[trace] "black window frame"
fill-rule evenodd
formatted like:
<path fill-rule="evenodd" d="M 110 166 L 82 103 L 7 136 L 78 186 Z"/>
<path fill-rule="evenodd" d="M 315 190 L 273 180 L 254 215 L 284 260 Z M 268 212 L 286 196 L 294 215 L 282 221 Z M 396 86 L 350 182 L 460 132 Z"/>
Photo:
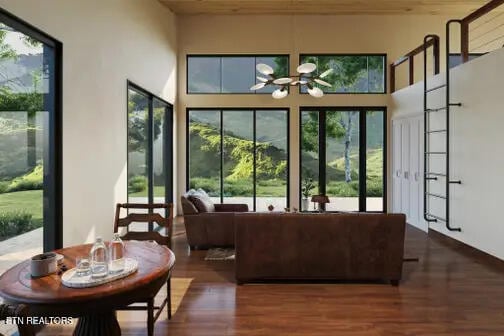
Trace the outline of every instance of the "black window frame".
<path fill-rule="evenodd" d="M 333 95 L 381 95 L 388 94 L 387 87 L 388 89 L 387 62 L 387 53 L 299 53 L 298 63 L 299 65 L 304 57 L 332 56 L 379 56 L 384 58 L 384 86 L 382 92 L 324 92 L 324 94 Z M 307 92 L 302 92 L 300 85 L 298 89 L 298 94 L 305 95 L 310 94 Z"/>
<path fill-rule="evenodd" d="M 253 128 L 254 143 L 257 141 L 256 136 L 256 111 L 278 111 L 282 110 L 286 112 L 287 118 L 286 122 L 287 138 L 287 163 L 286 174 L 287 178 L 286 193 L 286 203 L 287 207 L 290 207 L 290 192 L 291 188 L 290 183 L 290 133 L 290 107 L 235 107 L 237 108 L 229 107 L 222 108 L 214 107 L 199 107 L 195 108 L 187 107 L 186 110 L 186 176 L 186 190 L 189 190 L 190 186 L 190 155 L 189 151 L 190 147 L 189 136 L 190 138 L 189 123 L 189 115 L 190 111 L 220 111 L 220 136 L 222 140 L 223 130 L 222 124 L 223 120 L 223 111 L 254 111 L 254 130 Z M 253 200 L 253 211 L 256 211 L 257 203 L 256 201 L 257 195 L 256 187 L 257 189 L 256 168 L 255 164 L 256 158 L 256 152 L 254 149 Z M 220 173 L 220 202 L 222 203 L 224 199 L 223 190 L 223 170 L 221 166 Z M 220 154 L 220 161 L 222 166 L 223 158 L 223 152 L 221 149 Z"/>
<path fill-rule="evenodd" d="M 164 149 L 163 158 L 163 169 L 165 173 L 165 193 L 164 197 L 166 203 L 173 203 L 173 151 L 173 139 L 174 131 L 173 127 L 174 115 L 174 111 L 173 104 L 145 89 L 141 86 L 127 79 L 126 111 L 128 114 L 128 106 L 130 95 L 130 90 L 135 91 L 148 99 L 148 107 L 147 116 L 148 120 L 147 137 L 147 148 L 146 152 L 147 160 L 148 196 L 147 194 L 148 204 L 154 203 L 154 149 L 153 132 L 154 112 L 153 101 L 157 100 L 166 105 L 164 116 L 163 131 L 163 145 Z M 127 155 L 126 166 L 126 175 L 128 181 L 129 171 L 129 148 L 128 144 L 129 134 L 129 119 L 127 115 L 126 120 L 127 139 L 126 144 Z M 152 221 L 147 225 L 150 232 L 154 227 Z M 129 189 L 127 185 L 127 196 L 129 202 Z M 164 214 L 167 215 L 167 209 Z"/>
<path fill-rule="evenodd" d="M 43 204 L 44 223 L 43 230 L 43 251 L 49 251 L 58 249 L 63 247 L 63 191 L 62 130 L 63 104 L 63 43 L 38 28 L 18 17 L 0 7 L 0 21 L 19 32 L 31 37 L 41 42 L 54 50 L 54 74 L 50 76 L 49 83 L 50 88 L 54 93 L 53 102 L 54 104 L 52 113 L 49 113 L 49 154 L 49 168 L 51 172 L 46 179 L 44 177 Z"/>
<path fill-rule="evenodd" d="M 388 114 L 386 106 L 303 106 L 299 108 L 299 164 L 299 204 L 301 204 L 302 196 L 301 192 L 302 180 L 302 120 L 303 112 L 310 111 L 314 111 L 326 113 L 328 111 L 359 111 L 359 197 L 359 208 L 358 212 L 381 213 L 387 213 L 387 203 L 388 193 L 387 186 L 388 182 L 387 175 L 387 167 L 388 139 L 387 135 L 388 123 Z M 366 204 L 367 192 L 366 187 L 367 183 L 362 183 L 362 181 L 367 181 L 367 136 L 366 132 L 367 128 L 367 120 L 366 116 L 368 111 L 376 111 L 383 112 L 383 167 L 383 206 L 382 211 L 366 211 Z M 325 194 L 326 190 L 326 174 L 325 155 L 325 151 L 321 156 L 325 159 L 321 161 L 319 153 L 319 168 L 318 189 L 321 194 Z M 320 126 L 319 127 L 319 148 L 325 149 L 325 119 L 321 124 L 319 119 Z M 330 212 L 339 212 L 337 211 L 327 211 Z"/>
<path fill-rule="evenodd" d="M 222 91 L 222 57 L 228 57 L 236 58 L 240 57 L 247 58 L 255 57 L 255 63 L 257 66 L 257 58 L 264 57 L 287 57 L 287 69 L 290 70 L 290 54 L 186 54 L 186 94 L 189 95 L 254 95 L 258 94 L 260 95 L 264 94 L 271 95 L 271 92 L 261 92 L 261 90 L 247 92 L 189 92 L 189 58 L 193 57 L 198 58 L 198 57 L 205 58 L 211 58 L 213 57 L 221 59 L 221 75 L 220 86 L 221 91 Z"/>

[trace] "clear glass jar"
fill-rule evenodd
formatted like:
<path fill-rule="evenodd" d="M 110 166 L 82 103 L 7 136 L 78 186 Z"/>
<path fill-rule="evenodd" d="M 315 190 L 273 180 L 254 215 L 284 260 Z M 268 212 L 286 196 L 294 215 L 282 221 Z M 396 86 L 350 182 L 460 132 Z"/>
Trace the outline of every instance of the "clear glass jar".
<path fill-rule="evenodd" d="M 119 273 L 123 271 L 125 266 L 124 249 L 124 244 L 120 237 L 119 233 L 114 233 L 113 239 L 109 244 L 109 272 L 112 274 Z"/>
<path fill-rule="evenodd" d="M 90 254 L 91 274 L 92 278 L 102 278 L 108 276 L 108 252 L 106 247 L 101 237 L 97 237 L 96 241 L 91 250 Z"/>

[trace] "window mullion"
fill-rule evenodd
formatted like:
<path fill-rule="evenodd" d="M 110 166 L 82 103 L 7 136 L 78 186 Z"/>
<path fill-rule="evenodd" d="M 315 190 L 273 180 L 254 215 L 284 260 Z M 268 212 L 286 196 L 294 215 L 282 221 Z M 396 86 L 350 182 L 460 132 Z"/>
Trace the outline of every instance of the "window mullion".
<path fill-rule="evenodd" d="M 223 199 L 224 189 L 224 170 L 223 172 L 224 166 L 224 145 L 223 118 L 223 110 L 220 110 L 220 197 L 221 203 L 224 203 Z"/>

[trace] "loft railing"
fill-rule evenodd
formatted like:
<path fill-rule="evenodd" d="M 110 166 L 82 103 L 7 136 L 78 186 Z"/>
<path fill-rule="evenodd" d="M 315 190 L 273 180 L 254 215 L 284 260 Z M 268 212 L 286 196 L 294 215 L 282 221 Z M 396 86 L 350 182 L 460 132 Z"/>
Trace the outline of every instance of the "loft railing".
<path fill-rule="evenodd" d="M 502 42 L 502 46 L 498 47 L 504 47 L 504 32 L 500 33 L 496 30 L 504 28 L 504 23 L 494 22 L 498 19 L 504 19 L 504 10 L 498 13 L 481 24 L 477 28 L 487 25 L 491 22 L 497 27 L 487 30 L 483 33 L 477 34 L 470 30 L 470 24 L 486 16 L 490 13 L 494 13 L 500 6 L 504 4 L 504 0 L 492 0 L 482 7 L 462 19 L 450 20 L 449 23 L 456 23 L 460 24 L 460 62 L 465 63 L 469 61 L 471 56 L 470 47 L 470 42 L 480 39 L 484 36 L 490 40 L 481 42 L 479 47 L 487 45 Z M 414 84 L 414 57 L 424 51 L 424 44 L 422 44 L 399 59 L 390 65 L 390 93 L 396 92 L 396 68 L 402 64 L 408 62 L 409 68 L 408 74 L 409 80 L 409 85 Z M 440 58 L 439 51 L 439 36 L 434 35 L 425 46 L 426 48 L 433 46 L 434 68 L 434 74 L 438 74 L 440 70 L 439 65 Z M 473 54 L 478 56 L 486 52 L 479 51 Z M 446 37 L 449 45 L 450 36 L 447 33 Z M 471 40 L 472 34 L 477 35 Z M 451 55 L 449 48 L 447 52 Z"/>
<path fill-rule="evenodd" d="M 460 20 L 461 29 L 460 32 L 460 37 L 461 55 L 462 63 L 469 61 L 470 51 L 470 34 L 469 25 L 479 19 L 488 14 L 492 12 L 499 7 L 504 4 L 504 0 L 493 0 L 488 3 L 474 12 L 470 14 L 464 18 Z M 496 40 L 500 38 L 504 38 L 502 35 L 492 40 Z"/>
<path fill-rule="evenodd" d="M 440 70 L 440 41 L 439 36 L 433 34 L 426 44 L 422 44 L 394 62 L 390 64 L 390 92 L 392 93 L 396 91 L 396 68 L 407 61 L 408 63 L 409 72 L 408 70 L 409 85 L 415 84 L 414 73 L 414 58 L 415 56 L 424 52 L 425 48 L 433 47 L 433 53 L 434 75 L 439 74 Z"/>

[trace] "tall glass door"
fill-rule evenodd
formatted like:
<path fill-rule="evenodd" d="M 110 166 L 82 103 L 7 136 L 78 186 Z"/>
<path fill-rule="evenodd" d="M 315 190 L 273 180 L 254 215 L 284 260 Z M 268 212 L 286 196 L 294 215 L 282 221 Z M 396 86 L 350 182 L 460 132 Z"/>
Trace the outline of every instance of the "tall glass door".
<path fill-rule="evenodd" d="M 62 44 L 4 11 L 0 10 L 0 256 L 0 275 L 7 268 L 18 262 L 42 251 L 55 249 L 62 246 L 61 209 L 61 66 Z"/>
<path fill-rule="evenodd" d="M 172 105 L 135 84 L 128 81 L 128 203 L 173 203 L 173 110 Z M 147 229 L 152 231 L 154 224 L 150 223 Z"/>
<path fill-rule="evenodd" d="M 324 206 L 326 211 L 382 211 L 386 209 L 385 184 L 385 113 L 384 108 L 362 108 L 302 108 L 301 113 L 300 128 L 301 150 L 301 199 L 309 199 L 316 194 L 323 194 L 328 196 L 330 202 Z M 311 204 L 309 210 L 315 210 L 315 205 Z"/>
<path fill-rule="evenodd" d="M 329 110 L 325 112 L 325 149 L 326 153 L 325 166 L 325 193 L 329 198 L 330 202 L 326 206 L 326 211 L 359 211 L 360 169 L 360 162 L 359 152 L 360 148 L 359 137 L 360 130 L 359 119 L 359 111 L 341 111 Z"/>

